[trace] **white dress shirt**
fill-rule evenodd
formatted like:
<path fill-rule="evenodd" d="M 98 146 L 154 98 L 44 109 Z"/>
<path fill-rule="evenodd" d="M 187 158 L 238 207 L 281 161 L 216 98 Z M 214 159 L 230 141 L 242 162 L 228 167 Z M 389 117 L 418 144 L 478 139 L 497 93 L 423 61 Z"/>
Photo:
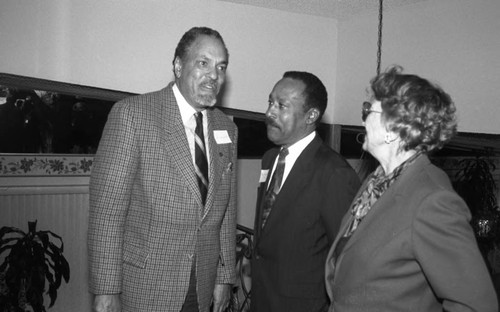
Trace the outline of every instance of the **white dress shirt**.
<path fill-rule="evenodd" d="M 186 135 L 188 140 L 189 148 L 191 153 L 193 164 L 195 164 L 195 139 L 196 119 L 194 115 L 197 111 L 188 103 L 180 92 L 176 84 L 174 84 L 172 88 L 177 103 L 180 111 L 182 121 L 185 128 Z M 203 118 L 203 131 L 205 143 L 205 147 L 207 159 L 208 166 L 210 166 L 209 150 L 208 129 L 208 123 L 207 114 L 205 110 L 201 111 Z"/>
<path fill-rule="evenodd" d="M 292 145 L 288 147 L 288 154 L 285 159 L 285 167 L 282 181 L 280 187 L 282 187 L 286 179 L 297 159 L 306 147 L 312 142 L 316 135 L 316 131 L 314 131 L 308 135 Z M 278 157 L 276 157 L 271 174 L 271 178 L 277 165 Z"/>

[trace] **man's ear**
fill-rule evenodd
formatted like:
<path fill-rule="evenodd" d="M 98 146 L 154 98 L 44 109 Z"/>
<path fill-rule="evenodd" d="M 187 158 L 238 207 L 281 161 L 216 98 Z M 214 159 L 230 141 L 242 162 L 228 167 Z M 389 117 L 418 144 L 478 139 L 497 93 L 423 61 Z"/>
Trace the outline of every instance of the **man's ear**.
<path fill-rule="evenodd" d="M 174 73 L 176 78 L 180 78 L 181 75 L 182 65 L 180 58 L 177 56 L 174 61 Z"/>
<path fill-rule="evenodd" d="M 307 113 L 307 117 L 306 122 L 308 125 L 316 123 L 320 115 L 320 113 L 318 109 L 316 108 L 311 108 Z"/>

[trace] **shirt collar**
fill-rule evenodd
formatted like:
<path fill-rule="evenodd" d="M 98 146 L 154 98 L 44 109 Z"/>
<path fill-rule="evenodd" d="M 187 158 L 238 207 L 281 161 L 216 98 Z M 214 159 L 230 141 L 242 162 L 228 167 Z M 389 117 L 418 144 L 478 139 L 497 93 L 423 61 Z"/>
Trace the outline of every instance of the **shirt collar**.
<path fill-rule="evenodd" d="M 316 131 L 314 131 L 310 133 L 310 134 L 288 147 L 289 155 L 295 158 L 296 159 L 301 153 L 309 144 L 314 139 L 316 135 Z"/>
<path fill-rule="evenodd" d="M 189 104 L 181 93 L 176 84 L 174 83 L 172 89 L 178 105 L 183 123 L 185 125 L 189 123 L 189 121 L 192 117 L 197 111 Z"/>

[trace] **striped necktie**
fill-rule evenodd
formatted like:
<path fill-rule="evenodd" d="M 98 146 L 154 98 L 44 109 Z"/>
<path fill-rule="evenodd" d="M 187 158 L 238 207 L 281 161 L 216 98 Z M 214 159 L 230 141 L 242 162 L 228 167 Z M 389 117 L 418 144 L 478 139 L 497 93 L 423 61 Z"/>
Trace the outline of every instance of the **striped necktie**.
<path fill-rule="evenodd" d="M 283 147 L 279 153 L 278 162 L 272 177 L 269 187 L 266 192 L 263 205 L 263 209 L 262 228 L 264 227 L 272 208 L 277 195 L 279 193 L 283 178 L 284 171 L 285 167 L 285 160 L 288 153 L 288 149 Z"/>
<path fill-rule="evenodd" d="M 203 205 L 205 205 L 208 187 L 208 164 L 206 154 L 205 144 L 203 130 L 203 115 L 200 111 L 194 114 L 196 119 L 195 138 L 195 169 L 198 180 L 198 184 L 200 191 Z"/>

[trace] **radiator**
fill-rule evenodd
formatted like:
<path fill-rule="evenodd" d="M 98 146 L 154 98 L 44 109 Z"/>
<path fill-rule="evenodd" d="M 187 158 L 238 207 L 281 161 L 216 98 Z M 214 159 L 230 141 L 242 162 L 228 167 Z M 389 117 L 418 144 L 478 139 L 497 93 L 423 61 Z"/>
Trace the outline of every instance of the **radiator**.
<path fill-rule="evenodd" d="M 86 237 L 88 221 L 88 187 L 65 187 L 20 187 L 13 189 L 2 189 L 0 193 L 0 227 L 5 226 L 17 227 L 26 232 L 28 228 L 28 221 L 38 220 L 37 225 L 37 230 L 49 230 L 62 237 L 64 244 L 64 254 L 70 266 L 70 279 L 68 284 L 63 282 L 58 291 L 58 296 L 54 306 L 49 311 L 54 312 L 86 312 L 91 311 L 91 298 L 87 286 L 87 256 Z M 47 296 L 44 301 L 48 307 L 49 300 Z"/>

